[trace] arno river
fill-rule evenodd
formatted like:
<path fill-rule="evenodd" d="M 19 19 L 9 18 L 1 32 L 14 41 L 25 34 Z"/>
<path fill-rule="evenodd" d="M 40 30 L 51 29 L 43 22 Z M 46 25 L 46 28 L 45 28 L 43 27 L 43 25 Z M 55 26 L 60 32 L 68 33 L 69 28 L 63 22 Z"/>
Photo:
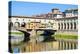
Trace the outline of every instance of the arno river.
<path fill-rule="evenodd" d="M 47 36 L 47 38 L 49 38 L 52 40 L 48 41 L 42 41 L 44 40 L 44 36 L 39 36 L 37 37 L 36 35 L 36 38 L 31 38 L 30 36 L 30 39 L 38 40 L 33 43 L 32 41 L 31 43 L 29 39 L 29 42 L 23 42 L 24 38 L 24 36 L 14 35 L 12 36 L 11 37 L 11 48 L 13 53 L 26 52 L 31 52 L 44 51 L 51 51 L 60 50 L 64 50 L 77 49 L 78 46 L 76 45 L 78 45 L 77 40 L 64 40 L 60 39 L 56 40 L 57 39 L 53 40 L 51 39 L 52 38 Z"/>

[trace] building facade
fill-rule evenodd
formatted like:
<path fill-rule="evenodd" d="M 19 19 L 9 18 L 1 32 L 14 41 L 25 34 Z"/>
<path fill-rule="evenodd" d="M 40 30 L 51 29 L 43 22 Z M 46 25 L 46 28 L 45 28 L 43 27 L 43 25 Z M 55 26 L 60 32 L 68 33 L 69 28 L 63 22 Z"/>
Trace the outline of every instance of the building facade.
<path fill-rule="evenodd" d="M 30 17 L 26 16 L 10 16 L 9 19 L 9 26 L 12 27 L 16 27 L 14 28 L 19 27 L 25 27 L 27 29 L 53 29 L 58 31 L 55 33 L 60 33 L 73 34 L 77 34 L 78 32 L 78 9 L 68 9 L 63 12 L 59 11 L 59 9 L 58 8 L 54 8 L 53 10 L 52 8 L 52 12 L 46 14 L 36 15 Z"/>

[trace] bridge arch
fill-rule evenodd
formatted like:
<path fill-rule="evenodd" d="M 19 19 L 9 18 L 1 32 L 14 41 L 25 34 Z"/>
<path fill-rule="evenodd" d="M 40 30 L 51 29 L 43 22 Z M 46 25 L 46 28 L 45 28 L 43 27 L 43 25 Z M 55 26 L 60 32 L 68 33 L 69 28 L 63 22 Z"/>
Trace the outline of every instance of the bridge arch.
<path fill-rule="evenodd" d="M 20 27 L 20 23 L 19 22 L 15 22 L 14 25 L 16 27 Z"/>

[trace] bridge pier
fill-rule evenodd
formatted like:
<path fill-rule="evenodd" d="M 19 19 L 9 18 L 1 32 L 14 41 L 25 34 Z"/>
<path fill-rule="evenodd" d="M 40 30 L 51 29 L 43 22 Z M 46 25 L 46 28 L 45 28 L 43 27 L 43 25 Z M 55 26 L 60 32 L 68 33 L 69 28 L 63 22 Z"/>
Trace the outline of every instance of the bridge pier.
<path fill-rule="evenodd" d="M 37 32 L 34 28 L 31 32 L 31 36 L 36 37 L 37 33 Z"/>
<path fill-rule="evenodd" d="M 36 43 L 37 42 L 36 38 L 37 34 L 37 32 L 34 28 L 31 32 L 30 39 L 31 44 L 32 43 Z"/>

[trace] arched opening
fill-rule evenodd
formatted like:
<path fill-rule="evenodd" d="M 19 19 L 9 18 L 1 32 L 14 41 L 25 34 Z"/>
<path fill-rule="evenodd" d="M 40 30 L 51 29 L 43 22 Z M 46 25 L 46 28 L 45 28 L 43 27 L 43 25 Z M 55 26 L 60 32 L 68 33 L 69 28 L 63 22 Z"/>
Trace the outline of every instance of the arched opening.
<path fill-rule="evenodd" d="M 63 23 L 61 23 L 61 29 L 63 29 Z"/>
<path fill-rule="evenodd" d="M 76 22 L 74 22 L 74 29 L 76 29 Z"/>
<path fill-rule="evenodd" d="M 58 29 L 60 29 L 60 23 L 58 23 Z"/>
<path fill-rule="evenodd" d="M 66 29 L 66 23 L 64 23 L 64 29 Z"/>
<path fill-rule="evenodd" d="M 21 24 L 21 27 L 25 27 L 26 25 L 25 21 L 24 23 L 23 21 Z"/>
<path fill-rule="evenodd" d="M 15 22 L 14 25 L 16 27 L 20 27 L 20 23 L 19 22 Z"/>
<path fill-rule="evenodd" d="M 9 22 L 9 29 L 10 31 L 13 26 L 13 23 L 11 22 Z"/>
<path fill-rule="evenodd" d="M 69 23 L 67 23 L 67 29 L 69 29 Z"/>
<path fill-rule="evenodd" d="M 73 29 L 73 25 L 71 21 L 70 25 L 71 23 L 71 29 Z"/>
<path fill-rule="evenodd" d="M 12 27 L 13 27 L 13 23 L 11 22 L 9 22 L 9 28 Z"/>

